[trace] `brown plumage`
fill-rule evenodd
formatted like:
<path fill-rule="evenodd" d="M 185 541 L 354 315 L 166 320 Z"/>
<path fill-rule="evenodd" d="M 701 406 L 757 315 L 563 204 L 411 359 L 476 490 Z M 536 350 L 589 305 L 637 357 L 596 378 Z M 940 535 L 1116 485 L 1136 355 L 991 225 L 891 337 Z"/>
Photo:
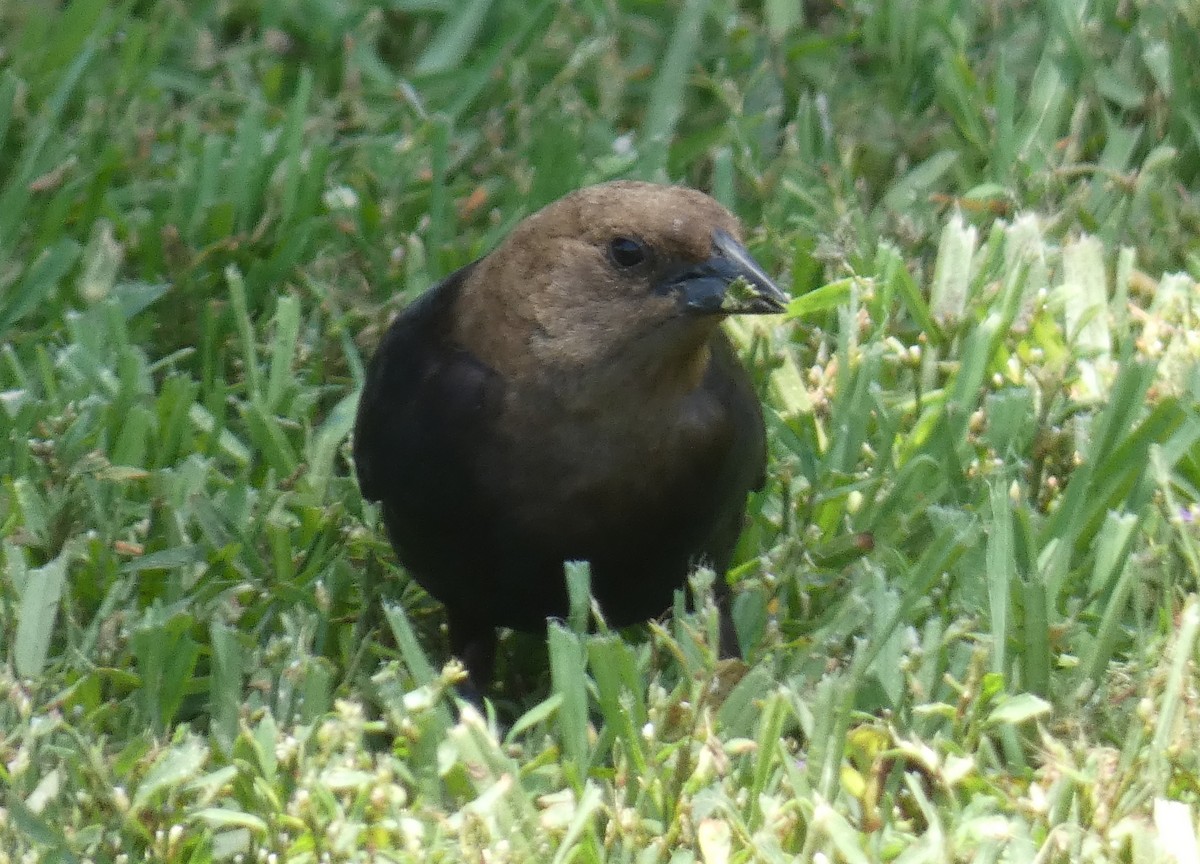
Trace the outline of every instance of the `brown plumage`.
<path fill-rule="evenodd" d="M 593 592 L 609 622 L 618 627 L 664 613 L 694 565 L 706 563 L 723 575 L 739 533 L 747 493 L 762 484 L 765 461 L 763 418 L 749 380 L 719 325 L 727 314 L 778 312 L 786 298 L 739 244 L 737 220 L 714 200 L 695 190 L 635 182 L 618 182 L 580 189 L 527 218 L 491 254 L 457 271 L 402 312 L 391 325 L 371 362 L 357 416 L 353 456 L 365 497 L 380 503 L 392 546 L 411 575 L 447 608 L 452 650 L 465 662 L 473 687 L 483 689 L 492 673 L 496 626 L 535 630 L 569 611 L 562 566 L 565 560 L 590 560 Z M 723 654 L 737 652 L 724 578 L 718 580 Z"/>

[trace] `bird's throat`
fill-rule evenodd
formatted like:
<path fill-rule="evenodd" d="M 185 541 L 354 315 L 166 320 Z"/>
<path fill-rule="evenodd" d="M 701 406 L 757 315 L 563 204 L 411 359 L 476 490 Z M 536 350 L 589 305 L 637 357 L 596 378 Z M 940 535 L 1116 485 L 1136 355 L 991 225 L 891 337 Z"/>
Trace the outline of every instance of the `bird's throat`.
<path fill-rule="evenodd" d="M 608 413 L 630 411 L 637 415 L 663 408 L 669 410 L 701 386 L 712 357 L 711 348 L 706 341 L 675 352 L 639 352 L 611 358 L 604 362 L 571 369 L 560 369 L 551 384 L 563 409 L 573 413 Z"/>

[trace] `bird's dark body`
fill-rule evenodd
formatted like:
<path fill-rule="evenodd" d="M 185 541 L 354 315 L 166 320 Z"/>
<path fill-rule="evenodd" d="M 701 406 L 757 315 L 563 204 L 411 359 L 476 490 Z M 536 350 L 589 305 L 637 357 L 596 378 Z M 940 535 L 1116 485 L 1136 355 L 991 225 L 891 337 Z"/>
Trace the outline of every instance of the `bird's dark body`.
<path fill-rule="evenodd" d="M 584 559 L 591 564 L 592 590 L 607 620 L 618 627 L 665 613 L 694 566 L 707 563 L 723 577 L 739 533 L 747 492 L 761 484 L 765 465 L 764 418 L 748 377 L 719 325 L 727 315 L 779 312 L 786 298 L 735 237 L 740 229 L 731 213 L 697 190 L 620 181 L 578 190 L 527 218 L 490 254 L 447 278 L 401 313 L 388 329 L 368 368 L 355 429 L 354 460 L 364 496 L 379 502 L 392 544 L 409 573 L 447 608 L 452 649 L 465 663 L 476 694 L 491 675 L 496 627 L 536 630 L 569 612 L 563 562 Z M 737 653 L 725 579 L 718 578 L 722 653 Z"/>
<path fill-rule="evenodd" d="M 760 405 L 722 330 L 714 331 L 710 360 L 700 386 L 675 404 L 635 420 L 659 424 L 650 435 L 625 436 L 619 423 L 595 423 L 591 416 L 524 430 L 519 440 L 505 433 L 500 417 L 513 394 L 500 376 L 452 340 L 450 323 L 465 269 L 448 278 L 409 307 L 390 326 L 372 362 L 360 404 L 354 455 L 365 496 L 381 502 L 389 537 L 402 563 L 423 588 L 450 608 L 494 625 L 526 630 L 543 629 L 547 617 L 564 617 L 568 611 L 563 569 L 565 560 L 589 560 L 593 592 L 610 624 L 622 627 L 666 612 L 693 567 L 704 562 L 723 575 L 738 536 L 747 493 L 761 484 L 765 463 L 765 445 Z M 548 417 L 558 410 L 551 395 L 534 391 L 523 398 L 544 400 Z"/>

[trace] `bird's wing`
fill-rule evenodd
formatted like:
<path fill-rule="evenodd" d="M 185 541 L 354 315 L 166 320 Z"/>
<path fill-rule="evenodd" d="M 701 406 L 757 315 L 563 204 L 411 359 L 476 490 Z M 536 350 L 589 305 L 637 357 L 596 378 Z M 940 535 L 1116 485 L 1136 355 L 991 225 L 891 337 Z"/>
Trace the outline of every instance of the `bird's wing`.
<path fill-rule="evenodd" d="M 745 484 L 747 491 L 761 489 L 765 483 L 767 456 L 766 436 L 761 406 L 749 375 L 741 364 L 728 338 L 722 331 L 713 342 L 713 357 L 705 383 L 724 407 L 730 420 L 732 437 L 726 469 L 731 472 L 730 482 Z"/>
<path fill-rule="evenodd" d="M 454 302 L 471 265 L 456 272 L 405 309 L 391 324 L 369 365 L 366 382 L 360 397 L 353 448 L 355 465 L 363 495 L 372 501 L 395 500 L 398 496 L 413 500 L 444 495 L 456 484 L 446 473 L 462 462 L 454 457 L 469 449 L 472 434 L 495 404 L 499 383 L 494 372 L 450 341 L 450 326 Z"/>

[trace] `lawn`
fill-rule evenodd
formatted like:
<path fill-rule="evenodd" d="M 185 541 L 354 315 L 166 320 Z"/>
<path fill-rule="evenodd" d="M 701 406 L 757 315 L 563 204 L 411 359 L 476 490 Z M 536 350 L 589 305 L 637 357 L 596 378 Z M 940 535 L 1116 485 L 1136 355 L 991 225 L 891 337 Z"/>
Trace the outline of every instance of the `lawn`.
<path fill-rule="evenodd" d="M 0 861 L 870 862 L 1196 862 L 1200 796 L 1200 5 L 1184 0 L 1045 2 L 518 0 L 8 1 L 0 19 Z M 766 488 L 752 497 L 731 578 L 746 664 L 717 662 L 713 604 L 619 634 L 587 620 L 586 594 L 545 639 L 506 634 L 490 713 L 456 707 L 441 608 L 402 573 L 353 477 L 348 444 L 363 367 L 391 315 L 442 277 L 486 252 L 523 216 L 575 187 L 617 177 L 687 183 L 708 191 L 742 218 L 752 252 L 794 297 L 787 315 L 730 324 L 766 405 L 772 458 Z"/>

